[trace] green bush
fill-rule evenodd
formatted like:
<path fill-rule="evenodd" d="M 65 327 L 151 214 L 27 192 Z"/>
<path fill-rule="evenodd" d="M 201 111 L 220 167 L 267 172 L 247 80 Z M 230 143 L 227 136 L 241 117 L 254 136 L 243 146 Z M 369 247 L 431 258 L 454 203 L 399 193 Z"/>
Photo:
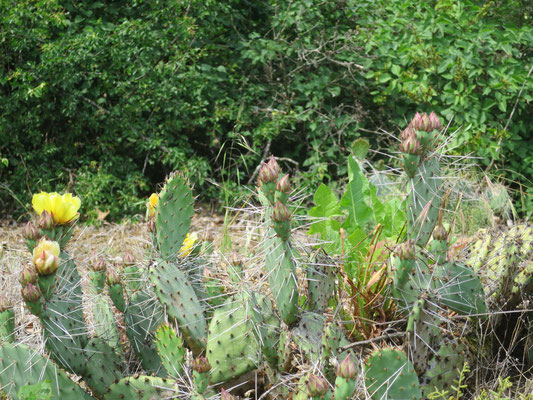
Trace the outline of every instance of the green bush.
<path fill-rule="evenodd" d="M 84 2 L 67 0 L 0 0 L 0 103 L 0 153 L 9 163 L 0 172 L 2 187 L 0 198 L 6 212 L 22 213 L 20 203 L 28 205 L 31 191 L 74 189 L 88 206 L 111 211 L 109 219 L 140 211 L 141 202 L 171 170 L 184 169 L 203 198 L 221 197 L 220 187 L 205 184 L 208 177 L 218 183 L 235 181 L 249 183 L 266 149 L 286 160 L 281 162 L 294 173 L 301 172 L 304 185 L 311 194 L 322 181 L 333 181 L 346 175 L 346 165 L 337 161 L 344 158 L 355 138 L 367 136 L 374 150 L 390 151 L 390 136 L 379 134 L 379 128 L 401 123 L 417 110 L 432 110 L 453 120 L 453 127 L 462 127 L 454 139 L 463 149 L 475 150 L 487 165 L 493 158 L 508 178 L 528 184 L 526 177 L 533 175 L 531 155 L 526 152 L 530 147 L 532 79 L 527 82 L 507 131 L 503 129 L 532 62 L 530 11 L 518 1 L 491 2 L 453 1 L 283 1 L 191 1 L 133 0 Z"/>

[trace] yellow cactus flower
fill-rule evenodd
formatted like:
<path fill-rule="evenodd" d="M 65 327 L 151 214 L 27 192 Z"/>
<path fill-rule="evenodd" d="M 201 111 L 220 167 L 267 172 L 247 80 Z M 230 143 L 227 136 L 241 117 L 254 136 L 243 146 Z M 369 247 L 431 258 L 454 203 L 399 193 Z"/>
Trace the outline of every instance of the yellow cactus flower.
<path fill-rule="evenodd" d="M 198 234 L 193 232 L 190 236 L 188 232 L 181 248 L 180 249 L 179 253 L 179 257 L 185 257 L 189 255 L 192 251 L 195 245 L 198 240 Z"/>
<path fill-rule="evenodd" d="M 41 215 L 46 210 L 52 217 L 54 223 L 60 225 L 68 223 L 76 219 L 79 215 L 78 211 L 81 205 L 81 201 L 78 197 L 68 193 L 61 195 L 55 192 L 51 193 L 42 192 L 33 196 L 32 203 L 33 207 L 37 214 Z"/>
<path fill-rule="evenodd" d="M 157 194 L 155 193 L 153 193 L 149 198 L 149 200 L 147 204 L 148 214 L 149 217 L 151 217 L 155 215 L 155 210 L 157 206 L 159 198 Z"/>
<path fill-rule="evenodd" d="M 39 274 L 43 275 L 47 275 L 52 273 L 56 271 L 59 265 L 59 261 L 60 247 L 58 243 L 54 241 L 50 241 L 43 238 L 33 250 L 33 262 Z"/>

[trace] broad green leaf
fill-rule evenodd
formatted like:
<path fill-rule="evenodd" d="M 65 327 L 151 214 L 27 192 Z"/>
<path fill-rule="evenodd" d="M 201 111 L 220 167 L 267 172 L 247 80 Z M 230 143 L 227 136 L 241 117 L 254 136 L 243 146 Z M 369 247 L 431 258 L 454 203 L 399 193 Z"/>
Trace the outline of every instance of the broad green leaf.
<path fill-rule="evenodd" d="M 314 198 L 314 203 L 317 205 L 311 209 L 308 214 L 312 217 L 318 219 L 310 227 L 308 234 L 320 234 L 322 240 L 334 241 L 337 238 L 340 227 L 340 222 L 332 218 L 334 217 L 342 215 L 338 200 L 332 190 L 324 184 L 321 184 L 315 193 Z"/>

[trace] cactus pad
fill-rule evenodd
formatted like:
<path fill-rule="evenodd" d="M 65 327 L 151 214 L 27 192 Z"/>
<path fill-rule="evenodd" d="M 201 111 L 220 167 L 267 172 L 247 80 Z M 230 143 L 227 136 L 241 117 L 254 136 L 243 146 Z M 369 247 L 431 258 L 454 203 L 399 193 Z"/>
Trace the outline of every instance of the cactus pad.
<path fill-rule="evenodd" d="M 179 392 L 177 382 L 170 379 L 166 379 L 157 377 L 145 376 L 135 376 L 131 377 L 125 378 L 111 385 L 103 399 L 106 400 L 121 400 L 125 399 L 134 400 L 155 400 L 175 398 L 178 397 Z"/>
<path fill-rule="evenodd" d="M 155 228 L 154 243 L 159 250 L 161 257 L 169 261 L 174 261 L 179 254 L 183 242 L 189 229 L 194 211 L 192 192 L 185 178 L 177 174 L 173 174 L 167 181 L 159 196 L 155 220 Z"/>
<path fill-rule="evenodd" d="M 369 358 L 365 364 L 366 378 L 365 382 L 367 390 L 373 400 L 399 399 L 406 400 L 422 400 L 422 394 L 419 386 L 418 379 L 413 366 L 408 360 L 404 353 L 395 349 L 383 349 L 374 352 Z"/>

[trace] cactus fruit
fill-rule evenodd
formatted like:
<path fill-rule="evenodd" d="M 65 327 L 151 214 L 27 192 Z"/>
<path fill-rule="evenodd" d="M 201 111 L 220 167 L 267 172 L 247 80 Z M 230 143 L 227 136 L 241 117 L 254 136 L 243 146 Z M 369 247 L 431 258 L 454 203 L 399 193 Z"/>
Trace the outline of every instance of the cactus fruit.
<path fill-rule="evenodd" d="M 311 374 L 309 377 L 307 384 L 307 388 L 310 396 L 312 400 L 331 400 L 333 396 L 327 380 L 317 375 Z"/>
<path fill-rule="evenodd" d="M 183 342 L 173 327 L 167 324 L 163 323 L 157 330 L 155 334 L 156 340 L 157 351 L 162 362 L 168 374 L 174 378 L 180 378 L 183 373 L 183 365 L 185 361 L 185 354 L 186 354 Z"/>
<path fill-rule="evenodd" d="M 209 384 L 210 379 L 209 374 L 211 367 L 208 361 L 205 357 L 199 357 L 194 359 L 192 363 L 194 388 L 197 394 L 204 394 L 206 391 Z"/>
<path fill-rule="evenodd" d="M 367 390 L 373 400 L 393 399 L 422 400 L 422 393 L 418 383 L 418 379 L 413 366 L 404 353 L 395 349 L 382 349 L 374 352 L 368 359 L 365 365 L 366 385 Z"/>
<path fill-rule="evenodd" d="M 177 258 L 190 226 L 193 214 L 194 213 L 192 192 L 185 178 L 177 173 L 169 177 L 163 189 L 159 195 L 155 217 L 155 226 L 154 243 L 158 249 L 162 258 L 168 261 L 173 261 Z"/>
<path fill-rule="evenodd" d="M 126 306 L 126 302 L 124 298 L 124 292 L 121 280 L 119 275 L 115 271 L 111 270 L 107 270 L 107 282 L 109 295 L 113 303 L 117 309 L 121 312 L 125 312 Z"/>
<path fill-rule="evenodd" d="M 66 373 L 59 368 L 50 360 L 34 352 L 24 345 L 20 344 L 14 345 L 5 342 L 0 345 L 0 385 L 5 393 L 16 400 L 19 389 L 24 386 L 37 383 L 45 380 L 49 380 L 53 396 L 53 400 L 89 400 L 93 398 L 86 393 L 68 377 Z"/>

